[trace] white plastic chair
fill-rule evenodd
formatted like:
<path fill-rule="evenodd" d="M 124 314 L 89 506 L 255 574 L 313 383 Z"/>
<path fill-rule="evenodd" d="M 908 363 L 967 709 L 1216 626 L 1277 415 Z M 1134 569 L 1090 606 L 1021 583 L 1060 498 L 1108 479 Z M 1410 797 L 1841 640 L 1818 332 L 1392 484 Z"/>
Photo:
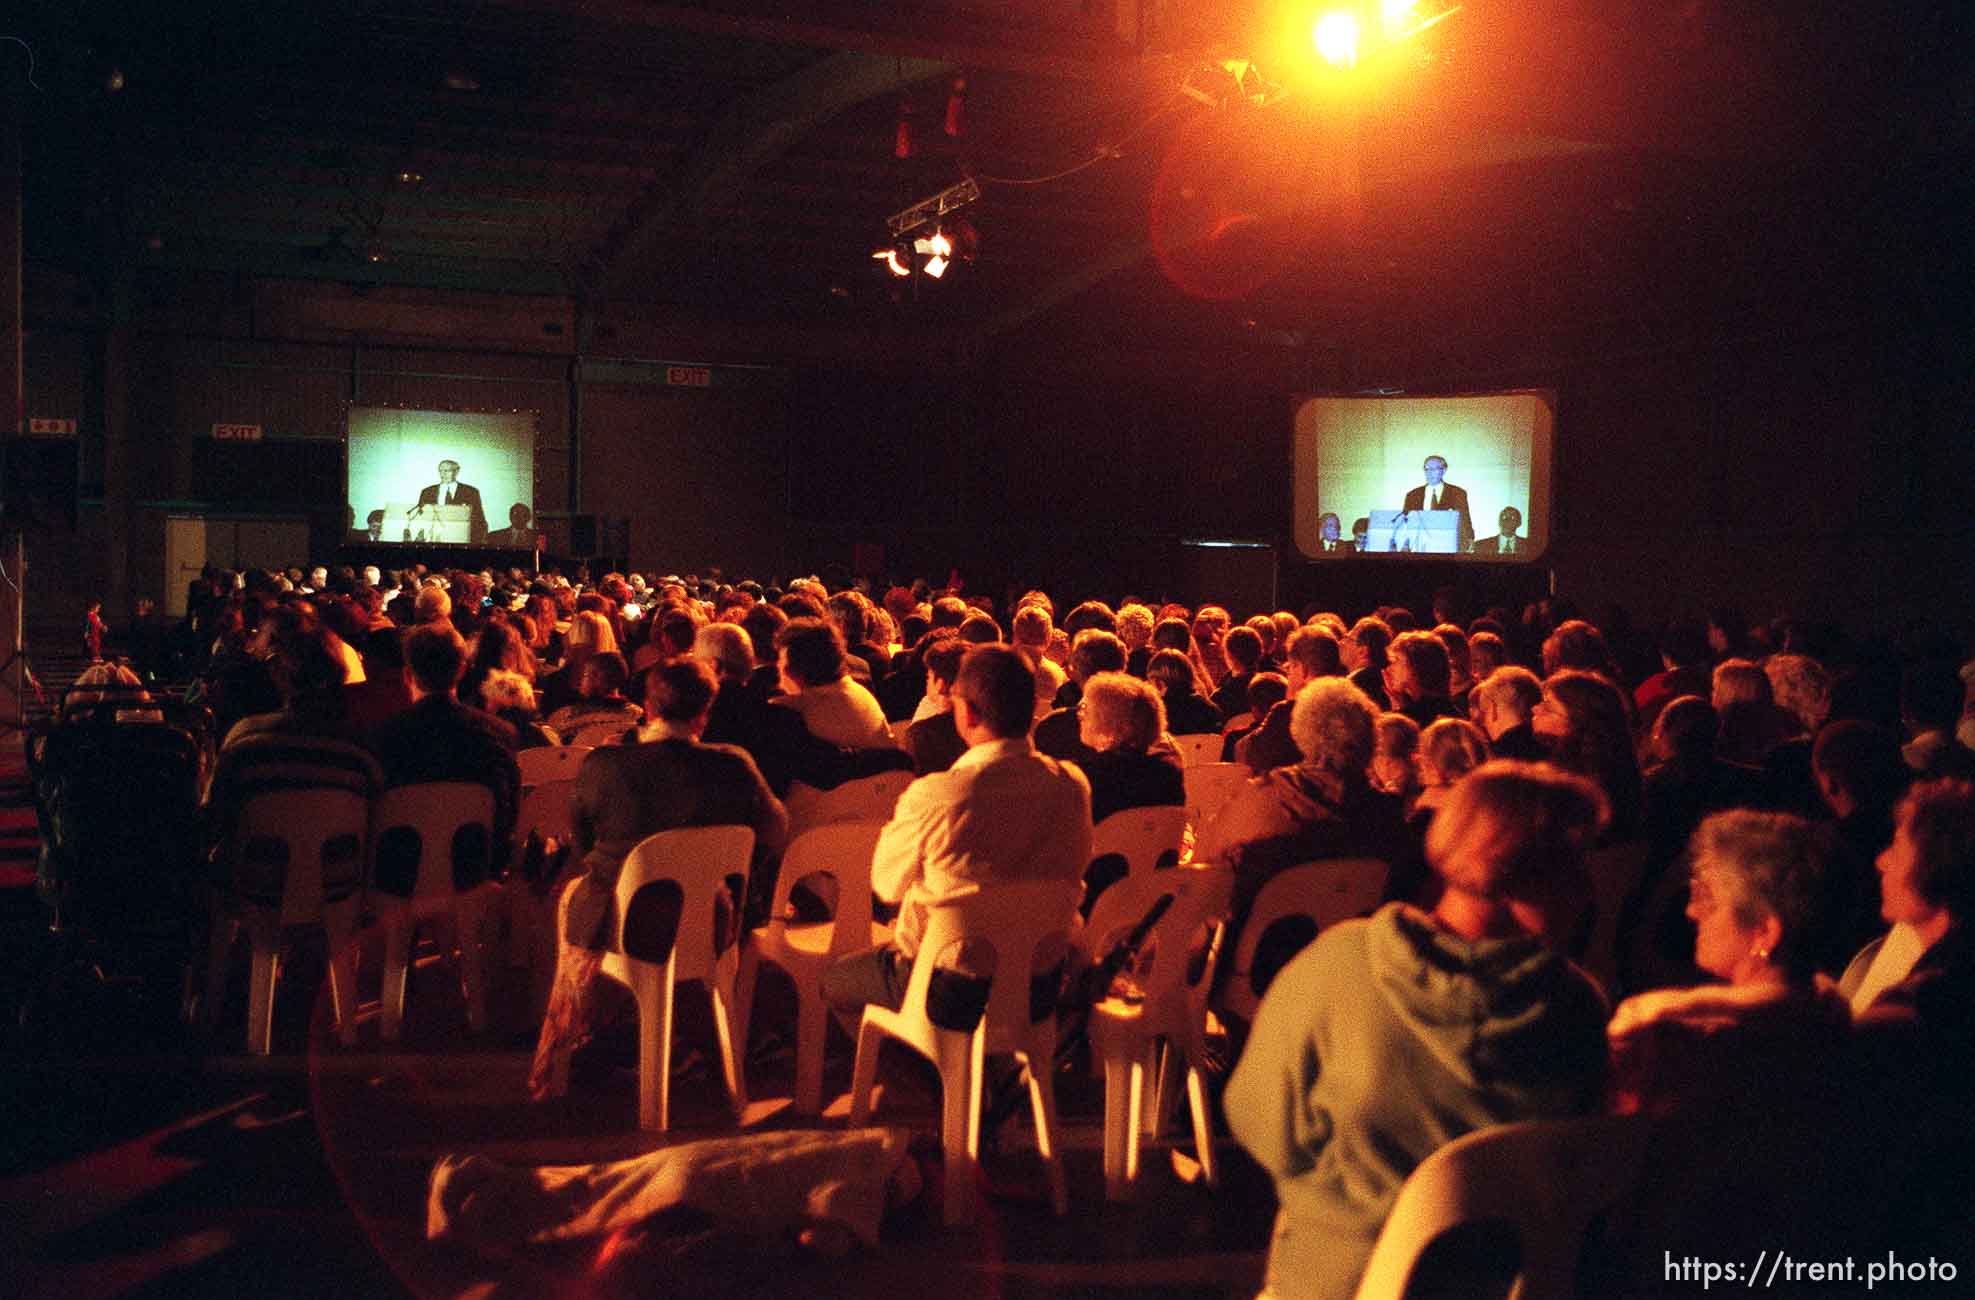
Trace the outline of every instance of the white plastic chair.
<path fill-rule="evenodd" d="M 1218 733 L 1176 734 L 1173 740 L 1184 761 L 1186 768 L 1218 764 L 1223 751 L 1224 736 Z"/>
<path fill-rule="evenodd" d="M 984 1086 L 984 1058 L 990 1053 L 1011 1053 L 1025 1060 L 1039 1150 L 1050 1171 L 1052 1206 L 1058 1216 L 1067 1212 L 1067 1187 L 1056 1142 L 1053 1056 L 1056 1039 L 1055 1011 L 1034 1022 L 1030 1018 L 1031 988 L 1039 953 L 1051 937 L 1062 937 L 1066 957 L 1077 892 L 1076 882 L 1025 882 L 996 885 L 927 909 L 926 925 L 900 1010 L 866 1006 L 860 1029 L 851 1092 L 850 1124 L 859 1128 L 869 1123 L 881 1043 L 886 1036 L 898 1039 L 934 1063 L 942 1079 L 945 1223 L 963 1223 L 972 1216 Z M 950 948 L 957 953 L 969 941 L 991 944 L 995 957 L 987 1007 L 972 1031 L 940 1029 L 928 1016 L 927 1000 L 932 974 Z"/>
<path fill-rule="evenodd" d="M 1637 1185 L 1643 1167 L 1650 1121 L 1641 1115 L 1523 1122 L 1468 1133 L 1435 1151 L 1408 1177 L 1378 1238 L 1356 1293 L 1356 1300 L 1403 1300 L 1424 1252 L 1439 1237 L 1457 1226 L 1488 1224 L 1514 1234 L 1519 1266 L 1512 1293 L 1524 1300 L 1565 1300 L 1578 1294 L 1577 1271 L 1586 1233 L 1597 1219 L 1623 1201 Z"/>
<path fill-rule="evenodd" d="M 353 940 L 361 907 L 371 813 L 370 799 L 357 790 L 331 787 L 269 790 L 250 796 L 242 806 L 228 850 L 231 880 L 215 895 L 205 1008 L 209 1024 L 217 1015 L 224 994 L 227 960 L 235 935 L 244 923 L 253 946 L 246 1042 L 251 1053 L 269 1055 L 273 1001 L 279 977 L 283 927 L 321 923 L 327 935 L 328 973 L 339 1039 L 345 1047 L 356 1045 L 356 955 Z"/>
<path fill-rule="evenodd" d="M 488 787 L 471 782 L 427 782 L 387 789 L 375 803 L 372 819 L 371 899 L 386 933 L 380 1033 L 385 1042 L 396 1041 L 401 1034 L 413 933 L 420 920 L 436 916 L 453 932 L 444 942 L 457 941 L 470 1029 L 477 1033 L 486 1027 L 485 980 L 481 930 L 488 900 L 498 887 L 492 880 L 494 799 Z M 456 841 L 461 830 L 478 825 L 487 858 L 480 862 L 456 860 Z M 416 837 L 416 857 L 411 863 L 385 862 L 399 851 L 406 831 Z M 455 883 L 461 871 L 479 876 L 462 892 Z M 410 880 L 402 878 L 406 866 L 411 870 Z"/>
<path fill-rule="evenodd" d="M 609 721 L 592 723 L 578 729 L 563 748 L 587 750 L 595 747 L 620 743 L 626 732 L 632 730 L 634 724 L 622 719 L 614 719 Z"/>
<path fill-rule="evenodd" d="M 602 972 L 629 987 L 637 1002 L 639 1018 L 639 1125 L 650 1132 L 669 1128 L 670 1065 L 675 988 L 680 981 L 703 981 L 710 997 L 726 1087 L 737 1118 L 745 1110 L 746 1098 L 742 1062 L 730 1021 L 738 963 L 738 944 L 715 952 L 716 895 L 730 876 L 739 876 L 743 885 L 730 901 L 738 916 L 755 839 L 753 829 L 737 825 L 679 828 L 651 835 L 634 847 L 624 863 L 617 883 L 614 932 L 601 964 Z M 664 951 L 641 950 L 647 938 L 637 932 L 636 915 L 657 899 L 640 893 L 668 883 L 676 887 L 681 897 L 676 929 Z M 631 945 L 640 951 L 626 951 L 627 930 Z"/>
<path fill-rule="evenodd" d="M 1223 810 L 1253 779 L 1254 774 L 1243 764 L 1212 761 L 1196 765 L 1190 762 L 1183 774 L 1188 818 L 1197 835 L 1217 818 Z"/>
<path fill-rule="evenodd" d="M 748 933 L 742 947 L 737 997 L 736 1037 L 745 1051 L 760 962 L 766 960 L 788 973 L 798 993 L 796 1071 L 793 1099 L 797 1112 L 814 1115 L 821 1111 L 824 1057 L 829 1011 L 819 989 L 823 971 L 837 958 L 890 942 L 890 928 L 872 921 L 871 866 L 883 821 L 845 821 L 811 828 L 795 838 L 783 855 L 768 922 Z M 832 921 L 792 925 L 786 918 L 791 888 L 805 877 L 825 873 L 835 881 L 836 911 Z"/>
<path fill-rule="evenodd" d="M 518 751 L 515 756 L 523 789 L 563 781 L 573 781 L 592 746 L 570 744 L 555 747 L 543 746 Z"/>
<path fill-rule="evenodd" d="M 1212 1126 L 1205 1089 L 1207 1003 L 1221 928 L 1232 894 L 1233 872 L 1219 868 L 1164 871 L 1122 880 L 1102 894 L 1083 931 L 1093 960 L 1136 926 L 1162 896 L 1172 896 L 1172 904 L 1154 926 L 1143 949 L 1150 959 L 1131 968 L 1143 999 L 1128 1000 L 1108 995 L 1092 1007 L 1087 1028 L 1094 1058 L 1102 1062 L 1105 1074 L 1104 1164 L 1107 1200 L 1128 1199 L 1138 1175 L 1141 1135 L 1156 1135 L 1163 1129 L 1170 1095 L 1183 1075 L 1187 1089 L 1197 1154 L 1208 1185 L 1216 1183 Z M 1204 930 L 1207 949 L 1197 967 L 1190 958 Z M 1154 1100 L 1148 1106 L 1145 1095 L 1149 1074 Z"/>
<path fill-rule="evenodd" d="M 1219 1003 L 1228 1011 L 1252 1023 L 1266 986 L 1256 987 L 1254 964 L 1258 943 L 1273 923 L 1288 916 L 1310 917 L 1318 933 L 1339 921 L 1365 915 L 1378 906 L 1389 876 L 1389 865 L 1379 859 L 1328 859 L 1284 869 L 1263 884 L 1234 942 L 1233 966 L 1223 986 Z"/>
<path fill-rule="evenodd" d="M 785 800 L 792 836 L 813 827 L 840 821 L 889 820 L 898 799 L 915 778 L 910 769 L 889 771 L 846 782 L 830 790 L 820 790 L 799 781 L 793 783 Z"/>

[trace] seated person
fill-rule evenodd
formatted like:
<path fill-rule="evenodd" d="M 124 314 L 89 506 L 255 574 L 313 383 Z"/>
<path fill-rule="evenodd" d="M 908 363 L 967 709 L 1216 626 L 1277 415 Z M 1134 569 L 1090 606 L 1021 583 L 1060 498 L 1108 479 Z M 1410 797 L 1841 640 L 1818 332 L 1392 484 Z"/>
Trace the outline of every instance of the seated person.
<path fill-rule="evenodd" d="M 1228 720 L 1224 727 L 1221 762 L 1235 762 L 1241 741 L 1254 732 L 1275 707 L 1289 698 L 1288 678 L 1281 672 L 1257 672 L 1250 679 L 1246 711 Z"/>
<path fill-rule="evenodd" d="M 1200 835 L 1195 852 L 1196 861 L 1233 868 L 1236 878 L 1230 934 L 1235 934 L 1265 880 L 1284 868 L 1323 858 L 1370 857 L 1393 863 L 1406 849 L 1402 802 L 1373 788 L 1369 776 L 1377 714 L 1363 693 L 1342 678 L 1321 678 L 1306 685 L 1296 699 L 1291 728 L 1304 758 L 1298 764 L 1270 771 L 1236 795 Z"/>
<path fill-rule="evenodd" d="M 905 747 L 911 756 L 915 774 L 920 776 L 949 769 L 968 748 L 957 729 L 952 710 L 952 693 L 961 663 L 969 646 L 948 629 L 935 635 L 921 657 L 924 666 L 927 698 L 934 703 L 938 711 L 912 724 L 905 737 Z"/>
<path fill-rule="evenodd" d="M 1174 735 L 1199 734 L 1218 734 L 1224 724 L 1220 712 L 1211 702 L 1197 694 L 1194 666 L 1185 654 L 1172 650 L 1159 650 L 1148 661 L 1147 677 L 1162 693 L 1169 728 Z"/>
<path fill-rule="evenodd" d="M 1413 719 L 1397 711 L 1380 714 L 1375 725 L 1374 750 L 1369 771 L 1373 788 L 1400 799 L 1408 812 L 1420 784 L 1417 760 L 1421 729 Z"/>
<path fill-rule="evenodd" d="M 1150 753 L 1164 732 L 1163 700 L 1149 683 L 1117 671 L 1096 674 L 1085 681 L 1083 698 L 1079 706 L 1082 742 L 1089 756 L 1080 766 L 1090 782 L 1093 825 L 1126 808 L 1185 804 L 1183 771 L 1174 752 Z"/>
<path fill-rule="evenodd" d="M 918 778 L 905 790 L 879 840 L 872 866 L 872 888 L 880 900 L 901 905 L 891 944 L 839 959 L 822 977 L 823 998 L 847 1021 L 868 1005 L 901 1006 L 929 906 L 949 898 L 990 890 L 1002 882 L 1064 881 L 1066 920 L 1091 853 L 1089 783 L 1077 768 L 1036 752 L 1027 737 L 1034 706 L 1034 674 L 1017 650 L 990 643 L 969 649 L 952 691 L 955 726 L 970 748 L 951 769 Z M 978 1014 L 983 995 L 976 980 L 962 978 L 935 987 L 929 1012 L 940 1022 L 958 1024 Z"/>
<path fill-rule="evenodd" d="M 792 620 L 778 636 L 782 694 L 775 703 L 800 715 L 810 735 L 837 746 L 851 749 L 892 748 L 893 743 L 883 710 L 869 690 L 848 675 L 843 638 L 834 625 L 821 619 L 801 618 Z"/>
<path fill-rule="evenodd" d="M 1473 724 L 1462 719 L 1442 718 L 1429 725 L 1421 734 L 1417 754 L 1420 788 L 1413 804 L 1411 820 L 1423 825 L 1445 801 L 1454 786 L 1469 772 L 1489 760 L 1491 753 L 1484 734 Z"/>
<path fill-rule="evenodd" d="M 1242 762 L 1258 775 L 1273 768 L 1299 762 L 1302 756 L 1289 732 L 1294 698 L 1313 679 L 1343 675 L 1342 655 L 1338 639 L 1330 630 L 1313 624 L 1296 630 L 1287 641 L 1284 668 L 1287 690 L 1286 698 L 1262 715 L 1260 727 L 1236 743 L 1234 761 Z"/>
<path fill-rule="evenodd" d="M 538 1100 L 550 1096 L 566 1083 L 569 1057 L 593 1032 L 599 1019 L 595 988 L 603 952 L 616 930 L 616 887 L 625 860 L 640 841 L 657 832 L 691 826 L 742 825 L 755 831 L 749 898 L 772 899 L 776 863 L 789 835 L 786 813 L 744 750 L 701 742 L 717 688 L 712 672 L 696 659 L 679 657 L 655 668 L 647 679 L 647 702 L 653 718 L 653 739 L 647 744 L 599 747 L 584 758 L 571 800 L 579 873 L 571 882 L 554 983 L 529 1082 L 530 1095 Z M 720 946 L 738 936 L 729 931 Z"/>
<path fill-rule="evenodd" d="M 1441 717 L 1464 717 L 1464 710 L 1455 704 L 1450 692 L 1451 668 L 1445 643 L 1431 632 L 1409 631 L 1396 636 L 1389 649 L 1383 680 L 1392 710 L 1409 717 L 1422 729 Z"/>
<path fill-rule="evenodd" d="M 1099 628 L 1086 628 L 1076 633 L 1072 642 L 1068 663 L 1068 704 L 1053 710 L 1037 723 L 1033 736 L 1037 750 L 1050 756 L 1084 764 L 1092 756 L 1081 740 L 1081 725 L 1076 706 L 1085 683 L 1097 673 L 1123 671 L 1129 658 L 1122 639 Z"/>
<path fill-rule="evenodd" d="M 1590 893 L 1582 859 L 1602 817 L 1603 799 L 1589 783 L 1540 766 L 1496 762 L 1479 767 L 1455 789 L 1429 831 L 1426 854 L 1446 885 L 1432 913 L 1392 902 L 1369 918 L 1334 924 L 1285 965 L 1269 988 L 1223 1100 L 1234 1136 L 1275 1180 L 1278 1210 L 1263 1292 L 1280 1300 L 1351 1297 L 1405 1178 L 1439 1146 L 1467 1132 L 1505 1122 L 1584 1113 L 1598 1105 L 1605 1075 L 1604 1003 L 1592 983 L 1558 951 Z M 1352 728 L 1369 739 L 1370 705 L 1360 705 L 1364 718 Z"/>
<path fill-rule="evenodd" d="M 546 721 L 550 729 L 573 742 L 579 733 L 588 732 L 619 736 L 637 726 L 644 716 L 640 706 L 626 698 L 623 692 L 629 678 L 628 668 L 621 653 L 610 651 L 593 655 L 584 662 L 580 675 L 577 699 L 552 713 Z"/>

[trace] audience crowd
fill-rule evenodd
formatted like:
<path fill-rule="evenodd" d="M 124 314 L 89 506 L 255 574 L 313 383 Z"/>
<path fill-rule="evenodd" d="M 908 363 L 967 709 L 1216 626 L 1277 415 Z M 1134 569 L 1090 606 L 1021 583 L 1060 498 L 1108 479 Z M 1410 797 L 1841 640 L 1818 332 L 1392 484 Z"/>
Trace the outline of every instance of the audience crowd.
<path fill-rule="evenodd" d="M 887 589 L 610 573 L 595 579 L 413 568 L 396 574 L 346 568 L 203 575 L 178 630 L 141 629 L 128 643 L 143 679 L 192 678 L 222 737 L 211 804 L 218 839 L 274 737 L 315 739 L 363 786 L 441 779 L 481 782 L 495 794 L 495 869 L 511 855 L 520 747 L 595 745 L 579 772 L 562 957 L 534 1081 L 539 1095 L 566 1086 L 568 1056 L 597 1030 L 593 979 L 618 869 L 637 840 L 663 828 L 724 823 L 751 825 L 757 851 L 739 922 L 762 921 L 788 831 L 791 793 L 897 767 L 916 775 L 880 841 L 873 889 L 902 910 L 893 944 L 845 959 L 823 982 L 833 1007 L 899 1003 L 926 906 L 1008 880 L 1081 879 L 1093 824 L 1129 808 L 1187 803 L 1181 741 L 1203 734 L 1251 779 L 1189 842 L 1191 864 L 1232 869 L 1232 934 L 1273 875 L 1317 858 L 1384 862 L 1384 905 L 1287 955 L 1253 1025 L 1228 1024 L 1240 1052 L 1223 1097 L 1228 1127 L 1275 1180 L 1280 1205 L 1267 1286 L 1271 1296 L 1349 1296 L 1404 1178 L 1437 1147 L 1482 1125 L 1592 1111 L 1687 1117 L 1696 1189 L 1731 1186 L 1735 1150 L 1761 1151 L 1805 1233 L 1869 1221 L 1888 1243 L 1927 1245 L 1968 1226 L 1975 999 L 1967 919 L 1975 902 L 1975 670 L 1952 640 L 1925 626 L 1873 641 L 1824 623 L 1752 623 L 1733 609 L 1668 624 L 1653 642 L 1614 609 L 1593 620 L 1561 597 L 1462 618 L 1445 592 L 1427 620 L 1410 610 L 1261 612 L 1240 623 L 1224 607 L 1086 600 L 1061 613 L 1041 590 L 998 601 L 917 583 Z M 1822 1213 L 1798 1192 L 1866 1169 L 1858 1197 Z M 1719 1246 L 1765 1225 L 1704 1214 Z"/>

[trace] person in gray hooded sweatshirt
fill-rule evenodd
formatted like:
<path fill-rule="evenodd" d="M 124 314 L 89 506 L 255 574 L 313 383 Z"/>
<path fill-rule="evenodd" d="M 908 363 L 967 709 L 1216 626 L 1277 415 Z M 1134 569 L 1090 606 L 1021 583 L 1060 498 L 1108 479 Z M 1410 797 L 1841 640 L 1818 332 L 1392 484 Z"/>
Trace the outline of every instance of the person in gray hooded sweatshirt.
<path fill-rule="evenodd" d="M 1590 897 L 1582 856 L 1607 817 L 1605 800 L 1592 784 L 1547 765 L 1497 761 L 1482 765 L 1453 788 L 1428 832 L 1425 853 L 1446 887 L 1432 914 L 1399 902 L 1327 929 L 1282 969 L 1264 998 L 1223 1102 L 1231 1131 L 1274 1179 L 1279 1206 L 1263 1294 L 1278 1299 L 1351 1296 L 1404 1180 L 1431 1152 L 1463 1134 L 1493 1124 L 1590 1112 L 1601 1103 L 1606 1068 L 1605 1003 L 1590 980 L 1552 947 L 1565 938 Z"/>

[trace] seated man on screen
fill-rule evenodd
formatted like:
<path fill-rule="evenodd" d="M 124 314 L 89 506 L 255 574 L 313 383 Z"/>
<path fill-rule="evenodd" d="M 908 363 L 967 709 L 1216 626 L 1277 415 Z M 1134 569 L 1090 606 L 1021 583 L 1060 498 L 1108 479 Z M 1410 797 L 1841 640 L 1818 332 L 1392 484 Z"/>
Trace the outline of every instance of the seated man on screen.
<path fill-rule="evenodd" d="M 1445 457 L 1435 454 L 1427 457 L 1422 465 L 1426 483 L 1407 492 L 1402 509 L 1409 513 L 1424 510 L 1453 510 L 1459 513 L 1457 552 L 1467 552 L 1473 544 L 1474 534 L 1465 490 L 1444 481 L 1448 463 Z"/>
<path fill-rule="evenodd" d="M 1343 554 L 1353 549 L 1352 544 L 1343 540 L 1341 534 L 1341 520 L 1335 512 L 1325 512 L 1319 519 L 1320 535 L 1319 554 Z"/>
<path fill-rule="evenodd" d="M 1512 555 L 1527 550 L 1528 540 L 1521 538 L 1516 534 L 1523 522 L 1520 511 L 1514 506 L 1502 508 L 1498 517 L 1499 535 L 1476 542 L 1472 550 L 1475 555 L 1492 557 Z"/>
<path fill-rule="evenodd" d="M 517 502 L 511 506 L 509 514 L 509 527 L 488 534 L 485 541 L 490 545 L 518 549 L 530 549 L 534 547 L 536 534 L 532 524 L 532 512 L 527 505 Z"/>
<path fill-rule="evenodd" d="M 475 544 L 483 543 L 487 536 L 487 527 L 479 492 L 476 487 L 458 482 L 460 467 L 458 462 L 449 459 L 438 462 L 437 471 L 440 482 L 423 488 L 417 503 L 420 507 L 434 505 L 450 506 L 462 505 L 470 507 L 470 541 Z"/>

